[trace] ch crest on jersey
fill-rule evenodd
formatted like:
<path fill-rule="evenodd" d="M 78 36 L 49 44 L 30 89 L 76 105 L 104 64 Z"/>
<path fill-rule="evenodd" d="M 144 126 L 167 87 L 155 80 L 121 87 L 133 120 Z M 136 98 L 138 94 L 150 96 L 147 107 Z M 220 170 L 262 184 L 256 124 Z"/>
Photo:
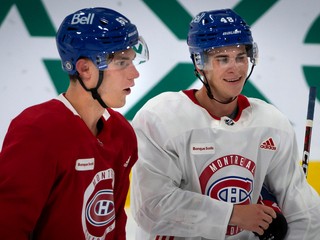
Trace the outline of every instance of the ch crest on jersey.
<path fill-rule="evenodd" d="M 200 186 L 201 186 L 202 193 L 207 195 L 214 199 L 235 204 L 251 204 L 251 196 L 253 189 L 253 178 L 256 168 L 255 162 L 242 156 L 233 154 L 235 155 L 227 155 L 214 160 L 207 163 L 203 169 L 199 177 Z M 236 235 L 243 230 L 238 227 L 229 225 L 227 229 L 226 235 Z"/>
<path fill-rule="evenodd" d="M 97 226 L 101 226 L 105 225 L 109 223 L 115 219 L 114 205 L 113 196 L 113 191 L 111 190 L 104 190 L 97 192 L 95 195 L 88 204 L 87 206 L 86 213 L 86 217 L 91 224 Z"/>
<path fill-rule="evenodd" d="M 82 223 L 83 229 L 86 239 L 104 239 L 108 233 L 114 229 L 115 225 L 115 218 L 114 197 L 113 193 L 114 173 L 113 168 L 98 172 L 93 178 L 92 181 L 88 186 L 84 194 L 83 206 L 82 213 Z"/>
<path fill-rule="evenodd" d="M 251 179 L 232 176 L 220 179 L 215 182 L 208 188 L 207 195 L 215 199 L 236 204 L 250 204 L 251 202 L 251 195 L 253 186 L 253 182 Z"/>

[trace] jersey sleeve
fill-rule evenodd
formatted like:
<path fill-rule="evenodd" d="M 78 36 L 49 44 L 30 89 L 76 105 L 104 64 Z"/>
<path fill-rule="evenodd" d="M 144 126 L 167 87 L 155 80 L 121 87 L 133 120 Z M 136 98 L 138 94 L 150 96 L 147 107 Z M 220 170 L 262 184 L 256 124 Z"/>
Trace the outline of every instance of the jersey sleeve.
<path fill-rule="evenodd" d="M 216 200 L 202 194 L 185 190 L 180 187 L 183 180 L 182 171 L 183 166 L 179 164 L 178 157 L 173 150 L 168 147 L 167 130 L 156 116 L 148 111 L 141 110 L 136 116 L 132 122 L 136 132 L 138 140 L 139 158 L 132 171 L 131 197 L 131 209 L 133 217 L 141 228 L 152 235 L 191 237 L 200 236 L 211 239 L 224 239 L 228 223 L 233 209 L 233 204 Z"/>
<path fill-rule="evenodd" d="M 134 148 L 134 150 L 132 154 L 129 162 L 127 163 L 126 161 L 127 166 L 124 171 L 118 179 L 117 177 L 117 184 L 115 188 L 117 192 L 116 197 L 116 204 L 120 206 L 116 208 L 119 209 L 116 215 L 116 224 L 115 231 L 114 235 L 118 237 L 116 238 L 120 240 L 125 240 L 126 238 L 126 229 L 127 217 L 125 209 L 129 186 L 130 186 L 130 181 L 129 177 L 132 167 L 137 160 L 137 148 Z"/>
<path fill-rule="evenodd" d="M 108 127 L 105 134 L 111 134 L 117 136 L 112 138 L 112 144 L 115 149 L 119 149 L 119 158 L 115 160 L 114 168 L 115 172 L 114 200 L 116 210 L 115 225 L 114 233 L 111 233 L 119 240 L 126 240 L 126 227 L 127 217 L 126 213 L 125 208 L 130 182 L 129 178 L 132 167 L 137 160 L 138 156 L 138 149 L 136 136 L 134 131 L 130 123 L 119 113 L 111 109 L 107 109 L 113 117 L 109 121 L 104 124 Z"/>
<path fill-rule="evenodd" d="M 113 235 L 117 237 L 117 239 L 121 240 L 125 240 L 126 238 L 126 230 L 125 228 L 127 220 L 127 216 L 125 210 L 125 203 L 126 199 L 127 191 L 123 190 L 121 194 L 120 192 L 119 194 L 117 197 L 118 202 L 115 204 L 120 205 L 116 208 L 118 208 L 118 210 L 116 214 L 116 224 Z M 129 180 L 125 179 L 123 179 L 121 180 L 126 182 L 125 183 L 126 188 L 123 189 L 127 189 L 127 185 Z M 122 195 L 122 196 L 118 196 L 120 195 Z"/>
<path fill-rule="evenodd" d="M 314 240 L 319 239 L 320 233 L 320 199 L 318 193 L 308 184 L 299 160 L 298 148 L 296 138 L 293 130 L 288 134 L 281 137 L 286 140 L 280 146 L 283 151 L 280 151 L 276 159 L 277 164 L 267 173 L 266 181 L 271 191 L 276 197 L 288 223 L 288 231 L 286 239 L 294 240 L 303 239 Z"/>
<path fill-rule="evenodd" d="M 0 235 L 2 239 L 28 239 L 34 227 L 53 184 L 53 174 L 55 167 L 49 160 L 50 152 L 47 152 L 43 143 L 45 139 L 42 132 L 37 129 L 30 126 L 17 123 L 15 119 L 11 124 L 5 137 L 2 150 L 0 154 L 0 207 L 1 211 L 0 218 Z"/>

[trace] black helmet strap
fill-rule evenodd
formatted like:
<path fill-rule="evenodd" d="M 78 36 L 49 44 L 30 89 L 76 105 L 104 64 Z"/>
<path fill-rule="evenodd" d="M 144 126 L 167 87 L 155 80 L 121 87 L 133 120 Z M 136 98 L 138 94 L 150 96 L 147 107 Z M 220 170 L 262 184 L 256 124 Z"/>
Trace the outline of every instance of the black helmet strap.
<path fill-rule="evenodd" d="M 204 72 L 201 69 L 201 72 L 203 76 L 204 79 L 202 79 L 202 78 L 198 71 L 195 68 L 195 74 L 199 80 L 203 83 L 206 88 L 207 92 L 207 96 L 211 99 L 216 101 L 222 104 L 228 104 L 232 102 L 237 99 L 237 96 L 236 96 L 231 99 L 227 101 L 221 101 L 215 98 L 212 93 L 211 89 L 209 85 L 206 77 Z"/>
<path fill-rule="evenodd" d="M 99 73 L 99 77 L 98 82 L 95 88 L 91 88 L 89 89 L 86 87 L 78 73 L 77 71 L 76 76 L 82 87 L 87 91 L 91 92 L 93 99 L 97 100 L 102 107 L 104 108 L 108 108 L 109 107 L 105 104 L 100 95 L 98 92 L 98 88 L 99 88 L 103 80 L 103 78 L 104 72 L 100 70 Z"/>
<path fill-rule="evenodd" d="M 232 102 L 237 99 L 237 96 L 236 96 L 231 99 L 227 101 L 221 101 L 215 98 L 213 95 L 210 87 L 205 74 L 204 71 L 201 70 L 201 72 L 203 76 L 204 79 L 203 80 L 197 69 L 195 69 L 194 72 L 197 78 L 203 83 L 206 88 L 208 97 L 211 99 L 216 101 L 222 104 L 228 104 Z M 255 65 L 252 65 L 250 72 L 248 76 L 245 81 L 245 84 L 251 75 L 253 71 Z"/>

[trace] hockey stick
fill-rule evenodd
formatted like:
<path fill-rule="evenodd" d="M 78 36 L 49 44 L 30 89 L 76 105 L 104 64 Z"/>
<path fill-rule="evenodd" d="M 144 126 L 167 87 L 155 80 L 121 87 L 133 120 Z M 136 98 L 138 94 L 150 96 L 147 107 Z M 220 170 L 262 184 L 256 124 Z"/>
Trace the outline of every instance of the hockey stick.
<path fill-rule="evenodd" d="M 305 133 L 304 144 L 304 149 L 302 161 L 302 167 L 307 179 L 308 166 L 309 164 L 310 150 L 311 140 L 313 124 L 314 113 L 316 94 L 316 87 L 310 87 L 309 94 L 308 106 L 307 113 L 307 117 Z"/>

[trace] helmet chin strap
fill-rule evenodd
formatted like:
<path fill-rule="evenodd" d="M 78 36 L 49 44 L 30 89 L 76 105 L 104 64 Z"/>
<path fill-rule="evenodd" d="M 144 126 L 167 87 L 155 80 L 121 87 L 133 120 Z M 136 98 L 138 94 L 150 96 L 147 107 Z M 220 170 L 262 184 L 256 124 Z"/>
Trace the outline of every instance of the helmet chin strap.
<path fill-rule="evenodd" d="M 108 108 L 109 107 L 105 104 L 100 95 L 98 92 L 98 88 L 99 88 L 103 80 L 103 76 L 104 72 L 103 71 L 99 71 L 99 77 L 98 82 L 95 88 L 91 88 L 89 89 L 86 87 L 78 73 L 77 71 L 76 76 L 78 80 L 82 86 L 85 90 L 91 92 L 93 99 L 97 100 L 102 107 L 104 108 Z"/>
<path fill-rule="evenodd" d="M 194 70 L 195 74 L 199 80 L 203 83 L 206 88 L 208 97 L 213 100 L 214 100 L 219 103 L 224 104 L 228 104 L 236 100 L 238 96 L 236 96 L 232 98 L 229 100 L 225 101 L 221 101 L 215 98 L 212 93 L 211 89 L 209 85 L 205 74 L 203 70 L 201 70 L 201 72 L 203 76 L 204 80 L 202 78 L 198 71 L 196 69 Z M 254 67 L 254 65 L 252 65 L 250 72 L 248 76 L 245 81 L 245 84 L 251 75 L 253 71 Z"/>
<path fill-rule="evenodd" d="M 202 71 L 201 70 L 204 79 L 205 79 L 204 81 L 201 77 L 201 76 L 197 70 L 195 70 L 195 74 L 202 83 L 203 83 L 206 88 L 208 97 L 213 100 L 219 103 L 224 104 L 228 104 L 232 102 L 237 99 L 238 96 L 236 96 L 232 98 L 229 100 L 225 101 L 221 101 L 215 98 L 212 93 L 211 89 L 209 85 L 206 77 L 204 72 Z"/>

